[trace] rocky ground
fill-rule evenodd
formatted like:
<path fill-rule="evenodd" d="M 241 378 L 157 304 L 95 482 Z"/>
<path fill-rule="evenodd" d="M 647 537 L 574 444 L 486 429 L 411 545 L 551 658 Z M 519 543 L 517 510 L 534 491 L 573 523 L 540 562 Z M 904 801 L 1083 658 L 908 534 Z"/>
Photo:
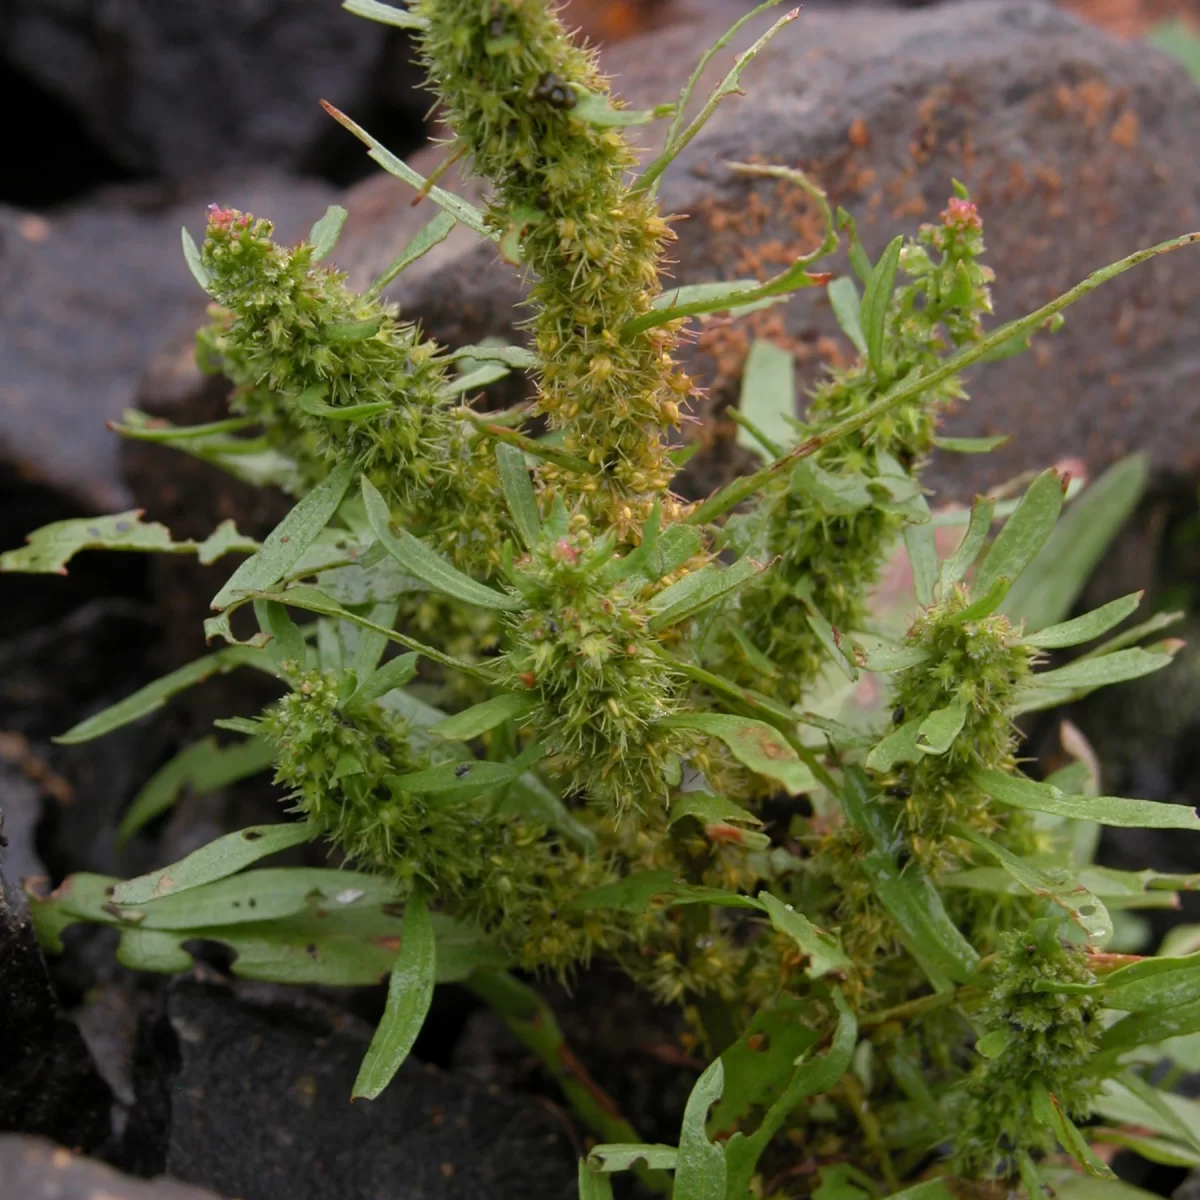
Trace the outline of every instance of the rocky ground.
<path fill-rule="evenodd" d="M 217 960 L 185 980 L 137 977 L 115 965 L 105 931 L 74 930 L 64 956 L 45 964 L 34 943 L 16 881 L 85 870 L 130 874 L 173 859 L 274 806 L 262 784 L 185 798 L 170 817 L 118 850 L 115 824 L 149 773 L 219 714 L 262 701 L 228 680 L 123 734 L 68 751 L 49 737 L 201 650 L 199 623 L 210 588 L 199 567 L 93 554 L 62 579 L 0 579 L 0 802 L 8 844 L 0 853 L 0 1131 L 0 1196 L 43 1198 L 382 1200 L 572 1197 L 579 1136 L 545 1080 L 493 1018 L 450 989 L 409 1065 L 379 1103 L 348 1105 L 349 1081 L 382 1000 L 373 989 L 317 996 L 229 981 Z M 9 2 L 0 87 L 9 111 L 30 114 L 7 153 L 0 208 L 0 550 L 45 521 L 138 505 L 182 536 L 202 535 L 229 514 L 250 534 L 273 526 L 281 503 L 146 445 L 122 444 L 103 427 L 131 404 L 186 422 L 220 414 L 225 390 L 196 373 L 188 344 L 205 306 L 179 255 L 178 226 L 198 229 L 211 199 L 273 217 L 283 237 L 297 237 L 335 199 L 352 213 L 336 259 L 355 281 L 366 283 L 429 215 L 320 115 L 315 96 L 331 99 L 428 172 L 438 157 L 421 149 L 425 108 L 400 34 L 295 0 L 238 0 L 217 19 L 195 7 Z M 755 157 L 803 166 L 854 213 L 872 248 L 941 209 L 951 176 L 969 184 L 986 217 L 1000 317 L 1033 307 L 1128 250 L 1200 225 L 1200 89 L 1174 61 L 1038 0 L 970 0 L 875 7 L 815 1 L 746 77 L 753 98 L 729 104 L 663 180 L 664 204 L 680 216 L 677 281 L 769 273 L 814 243 L 814 215 L 790 190 L 735 178 L 724 162 Z M 1151 455 L 1152 494 L 1096 587 L 1110 596 L 1141 586 L 1192 605 L 1200 567 L 1186 521 L 1200 476 L 1200 271 L 1176 255 L 1098 292 L 1035 355 L 980 371 L 950 433 L 1020 432 L 1003 453 L 936 464 L 937 499 L 957 499 L 1021 471 L 1074 454 L 1094 472 L 1134 449 Z M 555 1002 L 579 1053 L 654 1139 L 688 1087 L 667 1017 L 632 1005 L 615 981 L 597 975 Z M 794 351 L 803 385 L 842 353 L 825 305 L 803 294 L 786 307 L 702 329 L 690 364 L 707 391 L 689 435 L 703 441 L 686 486 L 697 495 L 743 467 L 725 416 L 751 338 L 768 335 Z M 575 0 L 573 14 L 606 43 L 604 64 L 638 106 L 671 94 L 741 0 Z M 1194 665 L 1172 691 L 1122 689 L 1112 710 L 1076 714 L 1104 748 L 1115 789 L 1200 802 L 1200 762 L 1192 748 L 1200 707 Z M 404 276 L 392 296 L 451 346 L 511 330 L 518 286 L 491 252 L 454 236 Z M 1129 38 L 1163 15 L 1200 16 L 1185 0 L 1071 0 L 1063 4 Z M 1172 835 L 1171 844 L 1113 844 L 1110 858 L 1192 871 L 1200 849 Z M 1168 1171 L 1153 1182 L 1164 1194 L 1180 1180 Z M 104 1159 L 129 1177 L 54 1146 Z"/>

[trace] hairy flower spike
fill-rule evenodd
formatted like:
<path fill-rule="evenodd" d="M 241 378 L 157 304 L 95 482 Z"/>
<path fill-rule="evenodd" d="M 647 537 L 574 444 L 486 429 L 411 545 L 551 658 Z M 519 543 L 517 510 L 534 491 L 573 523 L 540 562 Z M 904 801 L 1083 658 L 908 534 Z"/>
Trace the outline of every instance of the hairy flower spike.
<path fill-rule="evenodd" d="M 491 448 L 453 415 L 445 390 L 448 375 L 435 343 L 421 341 L 415 325 L 398 322 L 387 304 L 358 297 L 346 288 L 344 277 L 313 263 L 310 244 L 288 249 L 272 241 L 272 223 L 213 205 L 201 254 L 216 299 L 227 310 L 204 336 L 220 367 L 239 387 L 234 406 L 262 422 L 273 445 L 296 464 L 298 492 L 308 489 L 348 456 L 354 458 L 404 522 L 463 567 L 489 573 L 498 564 L 501 532 L 491 501 L 499 487 Z M 359 410 L 352 416 L 339 418 L 338 409 Z"/>
<path fill-rule="evenodd" d="M 425 63 L 459 142 L 467 148 L 475 170 L 496 185 L 488 219 L 499 229 L 522 228 L 522 259 L 536 279 L 530 296 L 538 351 L 543 361 L 537 405 L 564 434 L 564 447 L 603 468 L 603 483 L 581 497 L 595 520 L 624 532 L 647 515 L 657 495 L 665 491 L 674 473 L 663 434 L 678 421 L 677 398 L 691 390 L 671 356 L 677 334 L 662 326 L 629 338 L 620 334 L 625 323 L 647 312 L 659 290 L 659 264 L 671 232 L 652 196 L 629 180 L 637 156 L 615 128 L 594 125 L 578 113 L 577 99 L 586 94 L 608 98 L 591 53 L 573 44 L 546 5 L 519 0 L 421 0 L 413 9 L 429 23 L 420 40 Z M 544 466 L 541 476 L 550 489 L 579 490 L 558 466 Z"/>

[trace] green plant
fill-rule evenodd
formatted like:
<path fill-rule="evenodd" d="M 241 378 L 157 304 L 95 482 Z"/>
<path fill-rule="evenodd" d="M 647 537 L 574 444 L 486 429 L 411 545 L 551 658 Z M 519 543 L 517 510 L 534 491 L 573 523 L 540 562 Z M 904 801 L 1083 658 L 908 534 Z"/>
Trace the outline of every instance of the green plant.
<path fill-rule="evenodd" d="M 77 744 L 138 719 L 209 676 L 245 666 L 277 677 L 284 695 L 257 718 L 217 722 L 243 741 L 192 745 L 150 780 L 122 828 L 126 836 L 168 806 L 185 784 L 209 788 L 271 767 L 298 821 L 234 832 L 172 865 L 129 881 L 82 875 L 31 903 L 45 945 L 80 920 L 117 927 L 121 962 L 153 971 L 185 970 L 192 937 L 226 942 L 241 976 L 330 985 L 390 980 L 388 1005 L 354 1091 L 376 1097 L 409 1052 L 439 981 L 465 981 L 546 1064 L 600 1144 L 580 1166 L 580 1196 L 609 1196 L 611 1172 L 632 1169 L 679 1200 L 744 1200 L 799 1156 L 818 1169 L 790 1187 L 824 1199 L 950 1197 L 959 1179 L 1072 1195 L 1072 1158 L 1101 1198 L 1112 1175 L 1091 1146 L 1105 1140 L 1180 1162 L 1200 1162 L 1200 1109 L 1155 1090 L 1136 1072 L 1166 1040 L 1200 1032 L 1200 954 L 1109 954 L 1113 911 L 1162 905 L 1196 880 L 1092 865 L 1098 825 L 1200 828 L 1192 809 L 1100 794 L 1077 734 L 1063 738 L 1078 760 L 1043 782 L 1020 772 L 1014 718 L 1165 667 L 1178 644 L 1155 639 L 1171 618 L 1153 617 L 1048 670 L 1045 654 L 1102 639 L 1134 613 L 1138 595 L 1066 619 L 1099 552 L 1140 495 L 1145 470 L 1133 459 L 1066 504 L 1067 481 L 1048 469 L 1015 500 L 982 497 L 968 514 L 930 514 L 919 472 L 932 451 L 985 452 L 995 441 L 939 438 L 936 419 L 969 365 L 1020 352 L 1070 304 L 1122 271 L 1200 239 L 1197 233 L 1130 255 L 1031 315 L 985 333 L 991 307 L 980 216 L 959 184 L 940 219 L 870 260 L 851 220 L 797 170 L 736 165 L 801 188 L 827 222 L 823 245 L 773 279 L 661 290 L 661 258 L 672 233 L 655 200 L 656 179 L 747 69 L 764 36 L 688 123 L 696 75 L 676 104 L 641 113 L 623 108 L 541 0 L 418 0 L 408 9 L 348 0 L 349 10 L 413 30 L 461 155 L 493 184 L 484 212 L 419 177 L 340 113 L 377 161 L 424 192 L 440 212 L 364 296 L 324 265 L 346 214 L 334 207 L 297 248 L 278 246 L 269 222 L 213 205 L 202 245 L 184 235 L 185 254 L 218 313 L 200 338 L 200 361 L 236 383 L 230 419 L 184 430 L 131 413 L 120 432 L 199 456 L 245 479 L 287 487 L 297 504 L 260 546 L 227 523 L 204 542 L 180 542 L 136 513 L 49 526 L 0 561 L 4 571 L 57 571 L 88 547 L 244 558 L 214 599 L 207 635 L 227 644 L 78 725 L 59 740 Z M 692 387 L 672 356 L 688 318 L 776 303 L 804 287 L 824 287 L 858 361 L 824 380 L 797 422 L 790 358 L 760 343 L 746 371 L 740 418 L 764 465 L 693 507 L 669 492 L 680 458 L 670 439 Z M 542 1000 L 507 969 L 570 975 L 596 955 L 616 961 L 657 1000 L 680 1004 L 710 1062 L 684 1112 L 678 1147 L 645 1145 L 579 1072 Z M 379 298 L 384 284 L 458 224 L 467 225 L 531 275 L 531 347 L 439 348 Z M 897 633 L 872 611 L 868 594 L 899 541 L 913 569 L 915 613 Z M 886 675 L 887 709 L 850 720 L 827 703 L 833 676 Z M 482 415 L 459 398 L 513 369 L 527 370 L 537 393 L 531 406 Z M 326 838 L 354 869 L 255 867 L 276 850 Z M 638 175 L 622 126 L 672 118 L 663 155 Z M 787 822 L 764 828 L 759 802 L 775 793 L 809 798 Z M 809 270 L 846 236 L 858 281 Z M 940 557 L 934 527 L 963 516 L 959 545 Z M 240 640 L 230 618 L 251 609 L 260 631 Z M 535 438 L 521 427 L 540 414 L 551 433 Z"/>

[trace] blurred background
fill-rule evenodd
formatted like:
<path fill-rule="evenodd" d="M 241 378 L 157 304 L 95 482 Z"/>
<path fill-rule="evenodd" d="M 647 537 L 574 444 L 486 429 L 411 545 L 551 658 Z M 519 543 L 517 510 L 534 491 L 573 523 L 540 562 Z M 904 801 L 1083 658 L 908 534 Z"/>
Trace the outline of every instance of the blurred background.
<path fill-rule="evenodd" d="M 430 215 L 316 104 L 326 98 L 427 174 L 441 161 L 430 103 L 403 32 L 349 16 L 331 0 L 0 0 L 0 552 L 46 521 L 140 507 L 179 537 L 204 537 L 225 517 L 261 537 L 286 506 L 165 449 L 121 441 L 104 427 L 131 406 L 185 424 L 222 416 L 228 389 L 195 368 L 192 341 L 206 306 L 180 255 L 180 225 L 199 235 L 210 201 L 273 218 L 282 239 L 300 239 L 331 202 L 351 212 L 334 260 L 363 288 Z M 870 251 L 938 214 L 956 177 L 969 185 L 984 218 L 999 319 L 1036 308 L 1099 266 L 1200 224 L 1200 0 L 807 0 L 802 15 L 746 73 L 747 99 L 730 102 L 663 179 L 664 207 L 681 216 L 673 272 L 680 283 L 774 272 L 817 241 L 813 212 L 791 189 L 731 175 L 725 162 L 753 158 L 803 167 L 856 216 Z M 398 1169 L 374 1128 L 405 1123 L 396 1088 L 368 1116 L 343 1104 L 335 1075 L 360 1057 L 358 1018 L 378 1013 L 376 991 L 304 999 L 135 976 L 114 965 L 109 930 L 76 928 L 47 976 L 15 901 L 0 908 L 0 1129 L 41 1133 L 145 1173 L 165 1170 L 247 1200 L 365 1200 L 393 1192 L 322 1181 L 317 1165 L 354 1149 L 362 1179 L 429 1166 L 426 1197 L 479 1196 L 443 1170 L 444 1161 L 484 1161 L 520 1195 L 555 1191 L 495 1131 L 521 1121 L 560 1151 L 569 1195 L 572 1151 L 550 1100 L 554 1093 L 487 1014 L 449 993 L 417 1051 L 439 1070 L 422 1102 L 449 1114 L 443 1146 L 415 1146 Z M 118 821 L 153 772 L 222 717 L 269 700 L 241 677 L 215 681 L 137 727 L 77 749 L 53 746 L 51 736 L 205 650 L 199 626 L 221 574 L 188 562 L 91 553 L 61 579 L 0 576 L 0 873 L 7 882 L 87 871 L 128 876 L 183 856 L 214 836 L 278 812 L 266 783 L 183 789 L 171 812 L 122 845 Z M 1072 309 L 1065 329 L 1024 357 L 977 372 L 948 433 L 1015 435 L 993 456 L 939 456 L 927 479 L 945 505 L 1054 462 L 1092 479 L 1134 453 L 1145 456 L 1142 498 L 1084 591 L 1087 608 L 1144 587 L 1146 611 L 1182 609 L 1188 637 L 1200 597 L 1200 258 L 1183 252 L 1139 269 Z M 1170 671 L 1067 713 L 1092 742 L 1110 792 L 1200 803 L 1200 651 L 1186 649 Z M 686 435 L 703 445 L 680 486 L 699 496 L 750 463 L 727 416 L 751 340 L 765 336 L 792 351 L 802 387 L 847 353 L 824 299 L 805 292 L 783 307 L 704 326 L 686 353 L 703 392 Z M 745 0 L 570 0 L 565 15 L 597 43 L 617 91 L 639 108 L 671 98 L 715 36 L 752 6 Z M 621 984 L 593 979 L 561 1013 L 575 1047 L 650 1138 L 665 1137 L 687 1091 L 670 1022 L 631 1008 Z M 513 332 L 520 287 L 511 270 L 459 230 L 388 290 L 406 315 L 451 347 Z M 1103 860 L 1117 867 L 1200 872 L 1197 840 L 1130 831 L 1105 841 Z M 1155 946 L 1171 922 L 1200 920 L 1194 895 L 1183 910 L 1125 923 L 1127 946 Z M 1031 752 L 1050 765 L 1062 751 L 1057 721 L 1029 728 Z M 714 63 L 714 80 L 772 19 L 766 15 Z M 1168 1168 L 1151 1186 L 1168 1195 L 1187 1172 Z M 537 1106 L 510 1103 L 510 1091 L 541 1093 Z M 238 1061 L 253 1053 L 267 1057 L 241 1079 Z M 183 1106 L 183 1095 L 219 1097 L 200 1110 Z M 219 973 L 219 950 L 200 954 Z M 327 1040 L 314 1059 L 312 1029 Z"/>

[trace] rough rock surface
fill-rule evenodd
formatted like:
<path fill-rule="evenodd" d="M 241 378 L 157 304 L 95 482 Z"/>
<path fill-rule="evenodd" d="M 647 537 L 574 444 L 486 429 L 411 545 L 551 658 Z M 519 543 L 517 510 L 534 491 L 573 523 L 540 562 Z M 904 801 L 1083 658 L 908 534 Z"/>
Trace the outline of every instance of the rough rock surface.
<path fill-rule="evenodd" d="M 213 200 L 273 214 L 284 237 L 300 237 L 333 197 L 327 185 L 264 174 L 252 179 L 216 178 L 179 193 L 159 188 L 119 188 L 47 217 L 0 207 L 0 463 L 10 464 L 22 479 L 45 482 L 88 511 L 126 508 L 130 500 L 117 469 L 118 439 L 106 431 L 104 421 L 117 418 L 132 401 L 137 382 L 152 356 L 181 330 L 199 326 L 207 300 L 189 274 L 180 249 L 180 225 L 202 230 L 205 204 Z"/>
<path fill-rule="evenodd" d="M 304 169 L 328 139 L 331 124 L 316 103 L 318 95 L 351 107 L 374 106 L 394 88 L 394 75 L 404 71 L 404 55 L 394 53 L 398 37 L 379 23 L 349 17 L 336 3 L 314 3 L 310 0 L 238 0 L 221 4 L 217 10 L 194 4 L 113 4 L 98 0 L 10 0 L 6 7 L 3 59 L 78 111 L 93 139 L 115 158 L 140 173 L 179 180 L 207 172 L 246 165 Z M 417 97 L 406 97 L 418 129 L 423 106 Z"/>
<path fill-rule="evenodd" d="M 16 1200 L 220 1200 L 213 1193 L 167 1179 L 138 1180 L 122 1175 L 106 1165 L 78 1156 L 45 1140 L 14 1135 L 0 1135 L 0 1177 L 5 1189 L 3 1194 Z"/>
<path fill-rule="evenodd" d="M 301 995 L 281 989 L 241 985 L 237 989 L 180 979 L 168 988 L 163 1016 L 145 1028 L 138 1095 L 127 1138 L 134 1168 L 144 1173 L 161 1172 L 249 1200 L 506 1200 L 535 1195 L 550 1200 L 575 1197 L 575 1158 L 562 1125 L 546 1112 L 410 1059 L 378 1101 L 349 1103 L 352 1085 L 370 1036 L 369 1026 Z"/>
<path fill-rule="evenodd" d="M 1034 309 L 1096 268 L 1141 247 L 1200 226 L 1200 166 L 1194 152 L 1200 92 L 1180 67 L 1146 46 L 1119 43 L 1041 0 L 983 0 L 908 13 L 860 10 L 806 12 L 768 47 L 743 79 L 750 98 L 728 102 L 664 177 L 661 193 L 666 210 L 681 214 L 674 277 L 679 284 L 773 272 L 814 243 L 816 222 L 793 188 L 733 177 L 723 163 L 753 157 L 804 167 L 857 216 L 869 251 L 877 254 L 891 237 L 937 216 L 956 177 L 969 184 L 985 216 L 999 318 Z M 1194 350 L 1200 331 L 1200 251 L 1193 249 L 1148 264 L 1108 285 L 1071 311 L 1066 328 L 1027 356 L 980 370 L 972 381 L 973 404 L 947 424 L 954 435 L 1019 432 L 1012 445 L 984 460 L 942 457 L 932 476 L 945 495 L 963 495 L 1033 466 L 1080 454 L 1095 471 L 1126 452 L 1147 448 L 1158 473 L 1194 474 L 1200 467 L 1200 445 L 1193 434 L 1200 414 L 1200 365 Z M 391 293 L 436 336 L 454 344 L 509 332 L 520 293 L 513 271 L 459 229 L 444 244 L 404 274 Z M 749 338 L 770 335 L 795 349 L 805 384 L 846 350 L 822 295 L 813 292 L 730 325 L 714 323 L 701 333 L 692 364 L 699 382 L 713 389 L 703 417 L 733 393 Z M 351 221 L 336 257 L 357 282 L 366 282 L 432 213 L 427 204 L 405 212 L 405 189 L 393 180 L 371 179 L 350 192 Z M 669 96 L 718 27 L 699 21 L 613 47 L 604 63 L 620 92 L 638 106 Z M 422 151 L 420 164 L 427 172 L 437 159 Z"/>
<path fill-rule="evenodd" d="M 110 1125 L 110 1092 L 97 1072 L 78 1029 L 60 1013 L 36 940 L 28 910 L 22 897 L 0 875 L 0 1130 L 44 1136 L 88 1152 L 107 1143 Z M 1 1190 L 0 1195 L 23 1197 L 25 1192 Z M 0 1181 L 7 1181 L 7 1175 L 0 1169 Z"/>

